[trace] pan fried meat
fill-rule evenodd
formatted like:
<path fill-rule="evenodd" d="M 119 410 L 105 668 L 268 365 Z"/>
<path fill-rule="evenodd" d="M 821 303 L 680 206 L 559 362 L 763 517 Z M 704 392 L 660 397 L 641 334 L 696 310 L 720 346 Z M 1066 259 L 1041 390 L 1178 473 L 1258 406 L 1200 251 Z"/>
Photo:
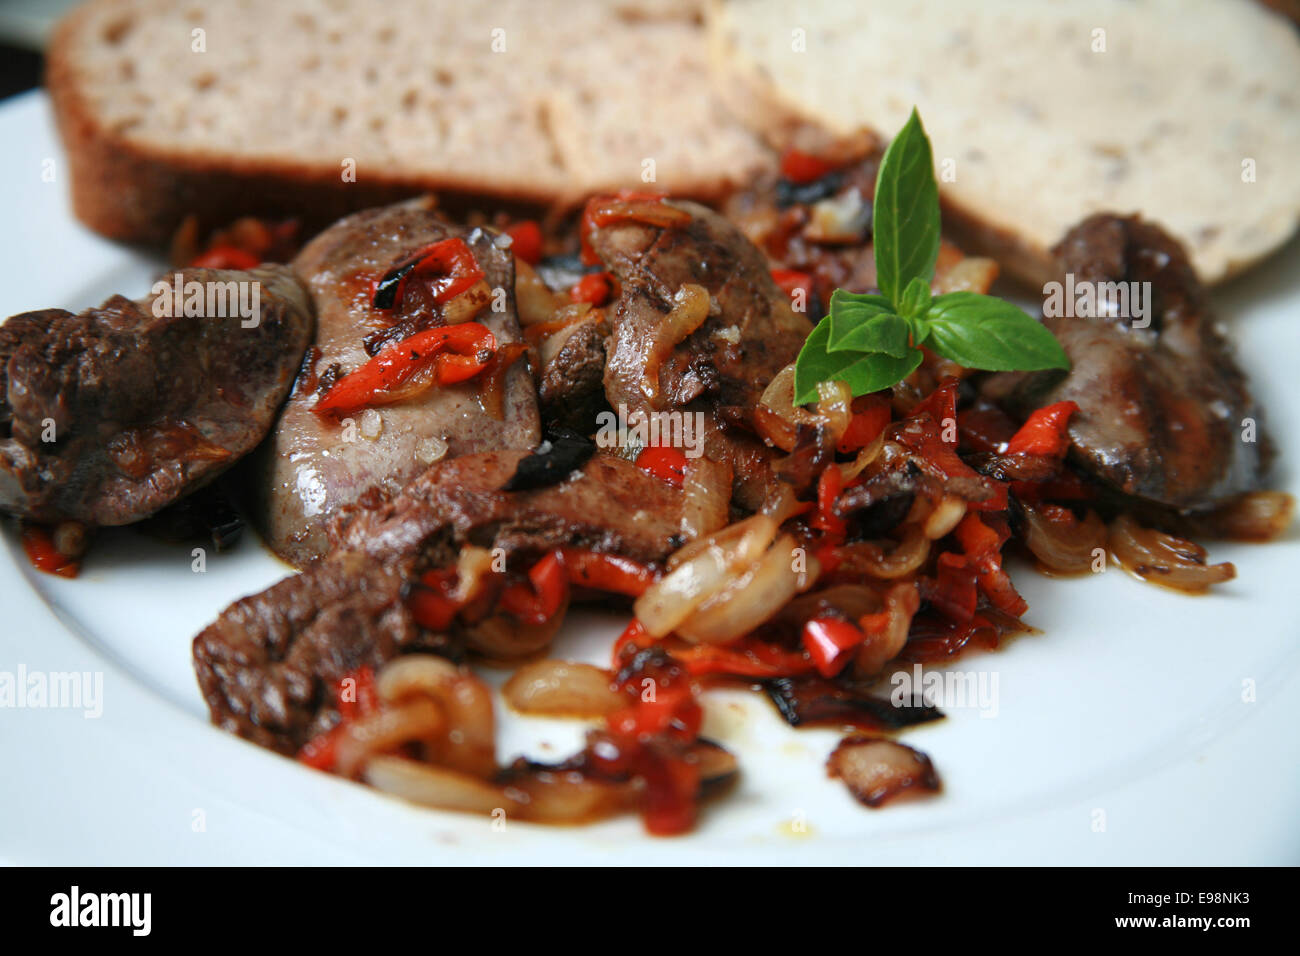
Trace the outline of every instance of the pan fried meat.
<path fill-rule="evenodd" d="M 316 414 L 316 406 L 331 382 L 365 365 L 379 349 L 422 331 L 472 317 L 490 330 L 499 350 L 522 341 L 514 304 L 514 259 L 486 230 L 474 230 L 463 237 L 483 277 L 480 285 L 465 292 L 459 301 L 435 302 L 428 283 L 415 276 L 404 280 L 402 299 L 390 310 L 376 309 L 374 284 L 412 253 L 460 234 L 421 203 L 406 203 L 359 213 L 341 220 L 306 246 L 292 265 L 311 292 L 319 316 L 310 369 L 305 368 L 272 436 L 256 460 L 253 515 L 273 550 L 298 567 L 326 552 L 329 517 L 362 500 L 393 495 L 435 460 L 503 448 L 528 449 L 540 440 L 537 398 L 525 363 L 517 362 L 503 370 L 495 409 L 486 400 L 484 376 L 449 385 L 437 385 L 405 400 L 349 411 L 335 418 Z M 504 309 L 495 312 L 491 301 L 498 289 Z M 475 314 L 453 314 L 463 305 Z"/>
<path fill-rule="evenodd" d="M 188 268 L 180 273 L 183 294 L 196 282 L 204 290 L 202 310 L 217 314 L 186 315 L 187 307 L 156 309 L 157 296 L 132 301 L 119 295 L 81 314 L 50 310 L 16 315 L 0 328 L 0 509 L 39 522 L 76 521 L 95 526 L 123 525 L 145 518 L 207 482 L 252 450 L 266 435 L 290 387 L 312 333 L 313 317 L 307 294 L 288 269 L 275 266 L 245 272 Z M 259 316 L 246 318 L 236 306 L 242 301 L 251 307 L 251 283 L 257 282 Z M 249 289 L 245 300 L 229 298 L 231 289 Z"/>
<path fill-rule="evenodd" d="M 987 390 L 1019 415 L 1054 402 L 1075 401 L 1080 409 L 1069 422 L 1075 460 L 1089 473 L 1127 494 L 1184 511 L 1202 510 L 1259 487 L 1272 455 L 1270 441 L 1260 433 L 1258 441 L 1243 441 L 1243 420 L 1259 422 L 1260 412 L 1223 334 L 1215 327 L 1206 296 L 1182 248 L 1156 225 L 1134 218 L 1095 214 L 1071 231 L 1055 249 L 1063 275 L 1072 273 L 1074 283 L 1151 283 L 1150 326 L 1135 329 L 1133 319 L 1120 316 L 1081 317 L 1066 315 L 1044 319 L 1068 353 L 1073 367 L 1068 375 L 994 376 Z"/>
<path fill-rule="evenodd" d="M 679 227 L 662 227 L 631 219 L 619 220 L 591 231 L 591 246 L 619 282 L 623 293 L 612 315 L 613 332 L 605 375 L 606 394 L 611 406 L 631 409 L 669 409 L 703 397 L 716 404 L 752 411 L 770 380 L 796 356 L 812 324 L 791 309 L 787 296 L 774 284 L 761 253 L 722 216 L 692 202 L 672 202 L 671 206 L 689 214 L 690 220 Z M 682 289 L 691 286 L 704 289 L 704 314 L 693 330 L 674 342 L 664 320 L 680 306 Z"/>
<path fill-rule="evenodd" d="M 357 516 L 338 532 L 339 544 L 326 558 L 263 592 L 235 603 L 194 640 L 194 658 L 201 688 L 217 725 L 288 754 L 337 720 L 328 690 L 347 673 L 363 666 L 374 667 L 400 653 L 423 649 L 449 650 L 448 638 L 418 628 L 405 603 L 410 588 L 424 569 L 452 566 L 466 547 L 502 548 L 508 559 L 568 548 L 618 556 L 647 564 L 659 563 L 677 546 L 682 508 L 682 493 L 623 459 L 597 455 L 577 474 L 559 484 L 523 493 L 502 491 L 527 452 L 503 451 L 464 456 L 431 466 L 390 503 Z M 526 631 L 520 622 L 510 622 L 510 630 Z"/>

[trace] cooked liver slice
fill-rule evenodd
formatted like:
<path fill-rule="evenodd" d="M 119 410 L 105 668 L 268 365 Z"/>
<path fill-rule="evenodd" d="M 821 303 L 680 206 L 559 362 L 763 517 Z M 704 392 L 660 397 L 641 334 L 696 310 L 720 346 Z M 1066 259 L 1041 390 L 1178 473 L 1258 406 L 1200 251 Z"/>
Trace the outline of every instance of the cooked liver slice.
<path fill-rule="evenodd" d="M 238 300 L 211 298 L 214 315 L 155 315 L 155 295 L 132 301 L 119 295 L 78 315 L 52 309 L 16 315 L 0 327 L 0 510 L 42 522 L 73 520 L 96 526 L 122 525 L 145 518 L 215 477 L 254 448 L 268 432 L 298 370 L 312 331 L 312 313 L 306 292 L 286 267 L 271 266 L 245 272 L 201 269 L 179 270 L 182 286 L 201 282 L 206 311 L 208 283 L 227 297 L 230 283 L 258 283 L 259 314 L 255 324 L 245 329 Z M 235 286 L 245 305 L 252 306 L 251 289 Z M 54 441 L 48 441 L 47 425 L 53 426 Z M 176 272 L 161 280 L 174 285 Z"/>
<path fill-rule="evenodd" d="M 326 552 L 326 526 L 332 515 L 357 503 L 395 495 L 429 464 L 430 438 L 446 441 L 448 458 L 504 448 L 527 449 L 541 440 L 536 392 L 525 362 L 517 362 L 505 375 L 503 420 L 496 420 L 479 405 L 479 381 L 435 388 L 416 399 L 376 408 L 383 426 L 377 437 L 367 438 L 357 414 L 351 416 L 356 427 L 346 432 L 341 424 L 317 416 L 312 410 L 318 396 L 314 390 L 299 388 L 288 402 L 273 435 L 258 458 L 252 513 L 273 551 L 299 567 Z M 492 235 L 480 229 L 461 234 L 420 203 L 408 203 L 365 211 L 345 218 L 310 242 L 292 265 L 310 291 L 317 310 L 316 371 L 322 375 L 335 363 L 345 375 L 370 359 L 362 343 L 366 335 L 429 307 L 416 297 L 394 315 L 371 309 L 371 284 L 404 257 L 429 244 L 454 235 L 464 235 L 490 287 L 504 290 L 505 311 L 483 310 L 476 319 L 491 329 L 499 344 L 518 342 L 522 338 L 514 306 L 514 267 L 512 254 L 494 244 Z"/>

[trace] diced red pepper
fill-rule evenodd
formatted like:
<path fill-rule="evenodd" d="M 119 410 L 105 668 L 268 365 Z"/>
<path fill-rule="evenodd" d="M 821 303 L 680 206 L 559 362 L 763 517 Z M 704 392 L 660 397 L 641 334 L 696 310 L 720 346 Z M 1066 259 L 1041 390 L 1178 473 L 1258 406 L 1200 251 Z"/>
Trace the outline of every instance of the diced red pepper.
<path fill-rule="evenodd" d="M 828 617 L 809 620 L 805 625 L 802 634 L 802 643 L 820 674 L 828 679 L 840 673 L 852 658 L 856 649 L 865 641 L 865 634 L 857 625 L 841 619 Z"/>
<path fill-rule="evenodd" d="M 696 801 L 700 784 L 700 775 L 698 766 L 681 759 L 676 759 L 646 752 L 640 763 L 639 770 L 645 786 L 641 809 L 646 830 L 652 835 L 667 836 L 688 832 L 694 825 L 697 810 Z"/>
<path fill-rule="evenodd" d="M 217 269 L 229 269 L 242 270 L 254 268 L 260 264 L 261 260 L 258 256 L 247 250 L 232 245 L 219 245 L 211 248 L 200 254 L 190 263 L 193 267 Z"/>
<path fill-rule="evenodd" d="M 819 479 L 817 489 L 817 508 L 810 522 L 813 527 L 824 532 L 829 536 L 841 541 L 848 531 L 846 521 L 834 514 L 834 504 L 844 486 L 843 473 L 837 464 L 831 464 L 824 469 Z"/>
<path fill-rule="evenodd" d="M 496 348 L 495 338 L 487 327 L 477 322 L 467 322 L 454 325 L 428 329 L 386 347 L 360 368 L 339 380 L 317 403 L 314 410 L 317 415 L 342 417 L 365 407 L 384 403 L 387 398 L 400 394 L 400 387 L 417 371 L 432 362 L 436 367 L 435 384 L 444 385 L 463 381 L 483 371 L 488 365 Z"/>
<path fill-rule="evenodd" d="M 535 220 L 521 220 L 506 228 L 505 233 L 510 236 L 512 241 L 510 249 L 518 259 L 535 266 L 542 259 L 543 235 L 540 226 Z"/>
<path fill-rule="evenodd" d="M 918 584 L 922 597 L 930 602 L 933 607 L 950 620 L 966 622 L 972 619 L 978 603 L 977 574 L 969 565 L 968 559 L 962 555 L 943 551 L 936 560 L 936 573 L 934 579 L 920 578 Z"/>
<path fill-rule="evenodd" d="M 613 292 L 613 280 L 609 273 L 605 272 L 587 274 L 569 290 L 570 301 L 577 303 L 586 302 L 598 307 L 604 305 L 610 298 Z"/>
<path fill-rule="evenodd" d="M 638 467 L 679 488 L 683 485 L 687 459 L 683 450 L 672 446 L 646 446 L 638 455 L 635 463 Z"/>
<path fill-rule="evenodd" d="M 80 560 L 61 554 L 55 545 L 52 532 L 48 528 L 39 525 L 23 524 L 21 535 L 24 552 L 32 566 L 43 572 L 67 578 L 75 578 L 79 572 Z"/>
<path fill-rule="evenodd" d="M 561 553 L 557 550 L 549 553 L 534 564 L 528 573 L 529 584 L 518 583 L 508 586 L 501 595 L 500 605 L 503 610 L 520 620 L 539 625 L 551 620 L 562 608 L 569 598 L 569 585 Z"/>
<path fill-rule="evenodd" d="M 944 430 L 950 423 L 955 426 L 957 421 L 956 407 L 958 383 L 957 379 L 948 377 L 912 410 L 912 415 L 927 413 Z M 955 440 L 948 444 L 957 444 Z"/>
<path fill-rule="evenodd" d="M 585 206 L 579 225 L 581 262 L 586 265 L 594 265 L 601 261 L 590 244 L 590 234 L 594 229 L 628 218 L 626 203 L 649 203 L 660 204 L 667 197 L 663 193 L 629 190 L 621 190 L 612 196 L 607 195 L 592 197 Z M 667 206 L 662 221 L 690 221 L 690 214 Z"/>
<path fill-rule="evenodd" d="M 758 678 L 773 678 L 798 675 L 811 671 L 815 664 L 804 654 L 786 650 L 754 637 L 747 637 L 726 646 L 701 644 L 673 651 L 673 655 L 693 676 L 723 675 Z"/>
<path fill-rule="evenodd" d="M 338 685 L 336 692 L 338 710 L 343 720 L 352 720 L 370 713 L 378 708 L 378 699 L 373 668 L 363 667 L 346 676 Z M 346 691 L 348 679 L 352 681 L 353 693 L 349 696 Z"/>
<path fill-rule="evenodd" d="M 1035 410 L 1010 440 L 1005 450 L 1005 454 L 1029 454 L 1050 457 L 1063 456 L 1069 447 L 1068 425 L 1070 417 L 1079 409 L 1074 401 L 1063 401 Z"/>
<path fill-rule="evenodd" d="M 801 184 L 813 182 L 832 172 L 837 168 L 836 164 L 795 148 L 786 148 L 780 159 L 780 170 L 782 177 L 791 182 Z"/>
<path fill-rule="evenodd" d="M 391 269 L 373 286 L 372 306 L 381 311 L 390 311 L 400 306 L 407 285 L 413 276 L 432 277 L 429 287 L 433 300 L 438 303 L 447 301 L 466 291 L 485 277 L 468 245 L 459 236 L 434 243 L 419 250 Z"/>
<path fill-rule="evenodd" d="M 814 278 L 810 273 L 788 269 L 773 269 L 770 274 L 777 285 L 791 299 L 793 304 L 796 291 L 803 291 L 802 300 L 805 312 L 812 301 L 814 293 Z"/>
<path fill-rule="evenodd" d="M 646 632 L 644 627 L 639 620 L 634 618 L 615 641 L 611 651 L 611 662 L 614 669 L 622 667 L 625 662 L 625 657 L 653 644 L 655 640 Z"/>
<path fill-rule="evenodd" d="M 917 461 L 942 478 L 965 478 L 988 489 L 991 496 L 981 501 L 968 501 L 968 508 L 975 511 L 1004 511 L 1008 503 L 1006 483 L 979 474 L 964 462 L 957 453 L 955 445 L 943 441 L 939 424 L 923 417 L 909 419 L 902 428 L 897 430 L 897 439 L 917 454 Z"/>
<path fill-rule="evenodd" d="M 656 574 L 651 567 L 622 556 L 564 547 L 561 551 L 564 565 L 571 584 L 598 590 L 638 597 L 656 580 Z"/>
<path fill-rule="evenodd" d="M 854 411 L 849 425 L 837 444 L 837 450 L 841 453 L 852 453 L 866 447 L 878 437 L 891 420 L 892 412 L 889 398 L 881 395 L 866 395 L 854 400 Z"/>
<path fill-rule="evenodd" d="M 954 530 L 954 535 L 962 547 L 968 560 L 978 576 L 979 587 L 993 606 L 1016 617 L 1023 615 L 1029 606 L 1015 589 L 1001 564 L 1001 548 L 1005 539 L 994 529 L 985 524 L 976 513 L 968 513 Z"/>
<path fill-rule="evenodd" d="M 457 572 L 453 569 L 441 569 L 427 572 L 420 578 L 420 585 L 412 590 L 407 603 L 413 617 L 420 626 L 433 632 L 442 632 L 450 627 L 461 605 L 452 595 L 457 583 Z"/>

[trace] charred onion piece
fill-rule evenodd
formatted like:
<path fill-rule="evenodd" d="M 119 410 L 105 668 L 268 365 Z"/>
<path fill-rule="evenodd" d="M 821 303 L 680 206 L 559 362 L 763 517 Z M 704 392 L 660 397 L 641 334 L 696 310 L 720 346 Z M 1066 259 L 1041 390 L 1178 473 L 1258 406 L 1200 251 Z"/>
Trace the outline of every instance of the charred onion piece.
<path fill-rule="evenodd" d="M 1141 527 L 1130 515 L 1121 515 L 1110 525 L 1109 548 L 1114 557 L 1124 568 L 1142 579 L 1184 592 L 1203 593 L 1212 585 L 1230 580 L 1236 576 L 1235 567 L 1230 563 L 1206 564 L 1207 551 L 1197 544 L 1154 529 Z"/>
<path fill-rule="evenodd" d="M 795 727 L 812 726 L 853 726 L 868 730 L 894 729 L 940 719 L 944 716 L 936 707 L 908 705 L 896 708 L 890 700 L 873 696 L 860 688 L 846 682 L 834 682 L 817 677 L 777 678 L 765 683 L 764 688 L 786 722 Z"/>
<path fill-rule="evenodd" d="M 876 808 L 903 792 L 913 788 L 934 792 L 940 789 L 940 781 L 928 756 L 917 750 L 892 740 L 850 736 L 841 741 L 827 760 L 827 769 L 829 776 L 843 780 L 853 797 L 866 806 Z"/>

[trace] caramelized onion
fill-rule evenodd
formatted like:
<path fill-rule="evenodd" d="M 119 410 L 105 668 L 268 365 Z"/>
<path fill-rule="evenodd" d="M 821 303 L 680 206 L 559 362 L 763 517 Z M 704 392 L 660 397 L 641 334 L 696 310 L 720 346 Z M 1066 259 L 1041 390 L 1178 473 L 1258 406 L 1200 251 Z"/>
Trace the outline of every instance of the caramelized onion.
<path fill-rule="evenodd" d="M 727 464 L 715 462 L 702 456 L 687 460 L 683 481 L 683 494 L 682 533 L 691 540 L 719 530 L 728 524 L 732 481 L 732 470 Z"/>
<path fill-rule="evenodd" d="M 520 713 L 589 718 L 603 716 L 626 705 L 626 699 L 612 687 L 612 678 L 608 672 L 591 665 L 551 659 L 545 659 L 523 665 L 512 675 L 503 688 L 503 696 L 510 706 Z"/>
<path fill-rule="evenodd" d="M 899 578 L 915 571 L 924 563 L 929 553 L 930 542 L 920 524 L 913 523 L 902 526 L 902 539 L 887 551 L 879 544 L 873 541 L 855 542 L 841 546 L 838 551 L 842 559 L 841 568 L 883 579 Z"/>
<path fill-rule="evenodd" d="M 1232 502 L 1193 522 L 1197 530 L 1211 536 L 1238 541 L 1262 542 L 1276 539 L 1291 525 L 1295 502 L 1290 494 L 1276 491 L 1260 491 L 1246 494 Z"/>
<path fill-rule="evenodd" d="M 518 805 L 507 798 L 500 788 L 480 778 L 444 767 L 434 766 L 395 756 L 373 756 L 367 763 L 363 775 L 366 782 L 380 790 L 398 796 L 411 802 L 440 809 L 491 815 L 498 808 L 508 813 Z"/>
<path fill-rule="evenodd" d="M 712 596 L 675 628 L 681 637 L 694 643 L 721 644 L 736 640 L 772 618 L 816 575 L 816 571 L 801 573 L 794 570 L 794 538 L 783 534 L 760 559 L 723 589 Z M 815 564 L 815 559 L 807 557 L 808 563 Z"/>
<path fill-rule="evenodd" d="M 868 807 L 878 807 L 899 794 L 913 788 L 933 792 L 939 789 L 939 779 L 928 756 L 906 745 L 887 739 L 852 736 L 843 739 L 830 756 L 827 763 L 828 775 L 843 780 L 854 798 Z"/>
<path fill-rule="evenodd" d="M 966 514 L 967 506 L 963 499 L 953 496 L 943 496 L 922 522 L 922 527 L 925 537 L 930 540 L 938 540 L 951 532 Z"/>
<path fill-rule="evenodd" d="M 439 706 L 432 699 L 424 698 L 396 707 L 384 708 L 345 725 L 335 744 L 335 771 L 344 777 L 352 777 L 372 755 L 392 750 L 404 744 L 417 741 L 433 744 L 448 730 L 445 718 Z"/>
<path fill-rule="evenodd" d="M 859 650 L 853 664 L 855 674 L 860 677 L 869 677 L 878 674 L 888 662 L 898 656 L 907 642 L 912 620 L 920 606 L 920 595 L 914 582 L 901 582 L 890 587 L 883 597 L 885 620 L 884 627 L 868 630 L 867 639 Z"/>
<path fill-rule="evenodd" d="M 441 307 L 440 312 L 445 324 L 452 325 L 472 320 L 489 304 L 492 298 L 492 291 L 486 280 L 481 279 L 464 292 L 445 302 Z"/>
<path fill-rule="evenodd" d="M 1143 579 L 1185 592 L 1202 593 L 1212 585 L 1232 579 L 1236 573 L 1232 563 L 1206 565 L 1206 549 L 1189 541 L 1152 529 L 1141 527 L 1131 516 L 1121 515 L 1110 525 L 1109 548 L 1116 560 L 1127 570 Z"/>
<path fill-rule="evenodd" d="M 674 298 L 674 308 L 658 323 L 648 347 L 641 385 L 641 391 L 648 399 L 657 399 L 659 391 L 659 371 L 662 363 L 680 343 L 704 324 L 709 315 L 710 299 L 707 289 L 697 284 L 686 283 L 678 290 Z"/>
<path fill-rule="evenodd" d="M 1098 515 L 1090 510 L 1081 522 L 1071 514 L 1064 520 L 1054 519 L 1048 511 L 1030 503 L 1022 503 L 1025 520 L 1024 540 L 1027 547 L 1048 570 L 1063 573 L 1076 574 L 1091 571 L 1096 549 L 1105 550 L 1107 542 L 1107 529 Z"/>
<path fill-rule="evenodd" d="M 494 716 L 490 691 L 474 674 L 442 658 L 424 653 L 401 656 L 388 664 L 376 676 L 376 689 L 382 700 L 392 703 L 409 702 L 420 697 L 430 698 L 438 704 L 451 732 L 439 741 L 429 744 L 425 753 L 431 761 L 479 776 L 489 776 L 495 769 Z"/>
<path fill-rule="evenodd" d="M 515 263 L 516 267 L 515 292 L 516 306 L 520 324 L 526 328 L 541 323 L 550 321 L 556 311 L 568 301 L 562 296 L 552 291 L 540 277 L 531 265 L 516 257 Z"/>
<path fill-rule="evenodd" d="M 699 539 L 686 546 L 670 559 L 670 572 L 652 586 L 635 602 L 634 611 L 650 636 L 661 637 L 675 630 L 698 607 L 726 587 L 735 576 L 755 563 L 764 553 L 775 536 L 777 525 L 772 517 L 759 514 L 729 527 L 714 535 Z"/>

